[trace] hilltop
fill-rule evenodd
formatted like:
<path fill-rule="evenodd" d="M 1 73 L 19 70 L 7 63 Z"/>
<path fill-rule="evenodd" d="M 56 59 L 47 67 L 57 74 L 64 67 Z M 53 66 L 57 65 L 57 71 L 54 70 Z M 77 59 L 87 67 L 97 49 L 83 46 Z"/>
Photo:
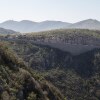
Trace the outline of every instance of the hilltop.
<path fill-rule="evenodd" d="M 86 19 L 88 20 L 84 20 L 73 24 L 69 26 L 69 28 L 73 28 L 84 29 L 89 29 L 100 30 L 100 21 L 93 19 Z"/>

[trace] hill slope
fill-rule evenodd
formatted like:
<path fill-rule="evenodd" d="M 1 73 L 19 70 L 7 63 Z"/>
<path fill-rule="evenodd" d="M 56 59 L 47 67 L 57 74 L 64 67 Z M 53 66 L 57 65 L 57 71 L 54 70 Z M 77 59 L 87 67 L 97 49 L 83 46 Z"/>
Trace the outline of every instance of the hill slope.
<path fill-rule="evenodd" d="M 22 59 L 18 58 L 18 56 L 10 49 L 7 46 L 4 42 L 0 42 L 0 100 L 61 100 L 65 99 L 63 97 L 57 89 L 52 85 L 43 79 L 39 78 L 34 71 L 26 66 Z"/>
<path fill-rule="evenodd" d="M 100 48 L 93 48 L 90 50 L 80 54 L 74 55 L 70 52 L 61 50 L 59 48 L 55 48 L 51 46 L 46 45 L 36 44 L 33 42 L 32 41 L 46 42 L 51 43 L 60 43 L 64 44 L 69 43 L 70 46 L 72 46 L 72 44 L 77 44 L 74 46 L 78 45 L 75 50 L 74 50 L 71 48 L 75 53 L 77 51 L 80 45 L 84 46 L 85 45 L 89 47 L 89 49 L 91 45 L 98 46 L 100 47 L 100 31 L 95 31 L 79 29 L 77 31 L 76 29 L 64 30 L 59 30 L 47 31 L 45 32 L 33 33 L 25 35 L 21 35 L 17 38 L 12 39 L 8 39 L 10 44 L 9 46 L 22 58 L 23 58 L 27 65 L 31 66 L 33 69 L 37 71 L 37 73 L 41 73 L 44 78 L 45 78 L 52 83 L 61 90 L 62 93 L 70 100 L 99 100 L 100 98 L 100 52 Z M 69 50 L 69 47 L 65 47 L 68 48 Z"/>
<path fill-rule="evenodd" d="M 16 51 L 18 55 L 24 59 L 27 63 L 29 65 L 34 69 L 37 70 L 37 73 L 42 73 L 42 74 L 46 79 L 52 83 L 61 90 L 62 93 L 70 100 L 99 100 L 100 98 L 100 59 L 100 49 L 95 49 L 85 53 L 75 56 L 67 52 L 64 52 L 57 49 L 51 48 L 47 46 L 35 45 L 28 42 L 24 43 L 26 42 L 16 41 L 12 45 L 12 43 L 11 41 L 12 48 Z"/>
<path fill-rule="evenodd" d="M 15 31 L 2 28 L 0 28 L 0 34 L 14 34 L 19 33 Z"/>
<path fill-rule="evenodd" d="M 47 45 L 51 47 L 61 49 L 59 50 L 70 52 L 72 54 L 77 55 L 91 50 L 95 48 L 100 48 L 100 31 L 96 31 L 83 29 L 59 29 L 61 30 L 56 30 L 48 31 L 32 33 L 29 34 L 29 33 L 24 36 L 20 36 L 19 38 L 21 39 L 25 39 L 31 42 L 33 41 L 33 43 L 44 45 Z"/>

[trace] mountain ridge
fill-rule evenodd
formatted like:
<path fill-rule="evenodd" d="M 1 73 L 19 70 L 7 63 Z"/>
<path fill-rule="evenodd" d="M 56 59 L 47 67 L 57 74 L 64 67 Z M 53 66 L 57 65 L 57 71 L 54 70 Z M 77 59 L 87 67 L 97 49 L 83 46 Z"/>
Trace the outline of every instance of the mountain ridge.
<path fill-rule="evenodd" d="M 57 21 L 49 20 L 38 22 L 27 20 L 16 21 L 12 20 L 8 20 L 4 22 L 0 23 L 0 27 L 7 29 L 9 29 L 20 32 L 25 33 L 32 32 L 36 32 L 49 30 L 58 29 L 75 29 L 73 28 L 78 29 L 76 28 L 83 29 L 87 29 L 100 30 L 100 21 L 99 21 L 95 19 L 85 19 L 87 20 L 83 20 L 75 23 L 70 23 L 61 21 Z"/>
<path fill-rule="evenodd" d="M 11 30 L 12 29 L 8 29 L 0 28 L 0 34 L 14 34 L 19 33 L 19 32 Z"/>
<path fill-rule="evenodd" d="M 95 19 L 86 19 L 88 20 L 83 20 L 79 22 L 75 23 L 68 27 L 71 28 L 75 28 L 88 29 L 97 29 L 98 30 L 99 29 L 100 31 L 100 21 L 99 21 Z"/>

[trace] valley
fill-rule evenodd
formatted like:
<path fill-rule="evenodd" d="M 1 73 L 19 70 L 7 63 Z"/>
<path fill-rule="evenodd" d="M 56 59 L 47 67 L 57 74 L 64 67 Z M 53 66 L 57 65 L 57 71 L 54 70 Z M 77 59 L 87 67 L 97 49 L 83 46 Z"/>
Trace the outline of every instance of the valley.
<path fill-rule="evenodd" d="M 0 100 L 100 100 L 100 0 L 0 0 Z"/>
<path fill-rule="evenodd" d="M 1 41 L 5 41 L 7 42 L 9 47 L 17 54 L 19 58 L 22 58 L 25 63 L 26 66 L 31 66 L 28 68 L 32 68 L 36 75 L 38 74 L 44 79 L 51 83 L 57 88 L 59 89 L 64 96 L 65 100 L 99 100 L 100 98 L 100 71 L 100 41 L 100 36 L 99 31 L 84 30 L 78 29 L 79 30 L 75 29 L 71 30 L 58 30 L 48 31 L 35 33 L 31 33 L 24 35 L 10 36 L 4 37 L 6 36 L 1 37 Z M 64 51 L 63 45 L 67 48 Z M 55 45 L 57 45 L 58 44 L 57 48 Z"/>

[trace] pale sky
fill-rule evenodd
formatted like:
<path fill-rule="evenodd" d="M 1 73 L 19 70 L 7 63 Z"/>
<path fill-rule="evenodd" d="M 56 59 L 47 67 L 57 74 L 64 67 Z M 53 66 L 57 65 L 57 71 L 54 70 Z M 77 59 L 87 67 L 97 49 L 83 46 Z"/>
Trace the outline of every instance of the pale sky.
<path fill-rule="evenodd" d="M 99 20 L 100 22 L 100 0 L 0 0 L 0 22 L 2 22 L 6 20 L 17 20 L 15 21 L 26 20 L 38 21 L 51 20 L 56 20 L 68 22 L 75 22 L 86 19 L 90 19 L 90 18 Z"/>

